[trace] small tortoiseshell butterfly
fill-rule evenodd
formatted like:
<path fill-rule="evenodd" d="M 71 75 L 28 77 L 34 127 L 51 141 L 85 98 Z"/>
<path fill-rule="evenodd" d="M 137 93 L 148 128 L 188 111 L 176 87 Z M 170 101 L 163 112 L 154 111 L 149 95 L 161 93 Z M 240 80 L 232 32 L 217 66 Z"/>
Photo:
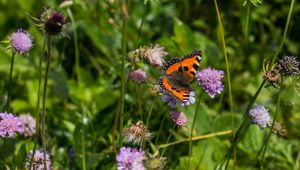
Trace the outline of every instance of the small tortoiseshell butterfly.
<path fill-rule="evenodd" d="M 159 84 L 163 92 L 164 93 L 169 95 L 181 102 L 186 102 L 188 101 L 190 96 L 190 92 L 194 90 L 190 87 L 190 83 L 194 80 L 198 67 L 199 67 L 202 55 L 201 51 L 195 50 L 195 51 L 187 55 L 186 55 L 179 59 L 180 58 L 174 58 L 167 62 L 164 66 L 162 76 L 159 81 Z"/>

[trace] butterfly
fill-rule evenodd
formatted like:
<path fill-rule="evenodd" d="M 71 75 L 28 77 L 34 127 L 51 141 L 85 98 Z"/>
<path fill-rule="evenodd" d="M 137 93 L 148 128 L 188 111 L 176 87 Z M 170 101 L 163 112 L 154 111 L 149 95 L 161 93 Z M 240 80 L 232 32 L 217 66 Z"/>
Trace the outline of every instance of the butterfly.
<path fill-rule="evenodd" d="M 193 91 L 192 86 L 191 88 L 190 84 L 195 78 L 196 73 L 201 61 L 202 57 L 202 52 L 197 50 L 195 50 L 195 51 L 189 54 L 184 56 L 181 58 L 174 58 L 167 62 L 164 66 L 161 78 L 159 80 L 159 84 L 161 89 L 163 93 L 171 96 L 177 100 L 178 101 L 183 102 L 183 103 L 188 101 L 190 96 L 191 96 L 191 91 Z"/>

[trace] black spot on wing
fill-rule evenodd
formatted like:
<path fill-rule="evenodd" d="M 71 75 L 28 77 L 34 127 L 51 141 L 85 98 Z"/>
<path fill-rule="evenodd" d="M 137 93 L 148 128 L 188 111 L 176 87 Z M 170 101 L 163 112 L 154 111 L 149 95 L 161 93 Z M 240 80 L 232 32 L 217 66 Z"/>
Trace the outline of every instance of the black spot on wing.
<path fill-rule="evenodd" d="M 192 67 L 196 70 L 198 69 L 198 66 L 195 62 Z"/>
<path fill-rule="evenodd" d="M 188 66 L 184 66 L 184 70 L 187 71 L 189 70 Z"/>
<path fill-rule="evenodd" d="M 182 67 L 181 66 L 178 68 L 178 72 L 182 73 L 183 71 Z"/>

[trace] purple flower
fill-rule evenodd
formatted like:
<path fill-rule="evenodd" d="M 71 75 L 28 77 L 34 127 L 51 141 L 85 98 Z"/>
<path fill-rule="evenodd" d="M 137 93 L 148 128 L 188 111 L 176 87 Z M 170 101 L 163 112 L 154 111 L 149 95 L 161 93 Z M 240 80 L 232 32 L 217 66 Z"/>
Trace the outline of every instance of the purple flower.
<path fill-rule="evenodd" d="M 44 160 L 43 153 L 42 149 L 38 149 L 40 150 L 36 150 L 35 152 L 31 166 L 31 169 L 30 166 L 30 162 L 32 157 L 33 151 L 29 151 L 31 152 L 27 155 L 25 164 L 25 168 L 31 170 L 42 170 L 46 169 L 44 167 Z M 49 155 L 47 151 L 46 156 L 46 166 L 47 170 L 51 170 L 52 169 L 51 164 L 51 160 Z"/>
<path fill-rule="evenodd" d="M 167 94 L 163 94 L 162 97 L 162 101 L 164 102 L 168 102 L 168 104 L 170 107 L 174 107 L 178 106 L 182 107 L 183 106 L 187 106 L 191 104 L 195 103 L 195 92 L 193 91 L 191 91 L 189 95 L 189 97 L 188 101 L 184 102 L 178 100 L 172 96 L 171 96 Z"/>
<path fill-rule="evenodd" d="M 117 162 L 117 169 L 120 170 L 145 170 L 145 168 L 143 165 L 143 160 L 145 157 L 145 152 L 142 150 L 141 149 L 139 150 L 135 148 L 127 147 L 122 147 L 120 150 L 120 151 L 116 158 Z"/>
<path fill-rule="evenodd" d="M 208 95 L 212 98 L 214 98 L 217 93 L 219 94 L 223 91 L 224 87 L 224 86 L 221 81 L 224 75 L 224 73 L 223 71 L 214 69 L 214 68 L 209 67 L 197 73 L 196 76 L 198 83 Z"/>
<path fill-rule="evenodd" d="M 300 63 L 297 57 L 291 56 L 285 56 L 279 60 L 278 63 L 278 69 L 281 74 L 285 76 L 289 76 L 298 75 L 300 74 Z"/>
<path fill-rule="evenodd" d="M 249 115 L 252 121 L 252 123 L 253 123 L 261 127 L 262 128 L 268 127 L 266 126 L 268 125 L 270 121 L 270 117 L 268 111 L 264 106 L 260 105 L 254 105 L 252 109 L 250 110 Z"/>
<path fill-rule="evenodd" d="M 35 118 L 33 118 L 30 114 L 26 113 L 28 114 L 22 114 L 19 116 L 22 122 L 22 126 L 24 130 L 24 133 L 23 133 L 25 137 L 33 136 L 36 132 L 36 122 Z"/>
<path fill-rule="evenodd" d="M 46 33 L 51 34 L 49 35 L 54 35 L 59 34 L 62 30 L 65 23 L 65 19 L 63 15 L 60 13 L 55 11 L 51 11 L 53 12 L 48 19 L 45 24 L 45 29 Z"/>
<path fill-rule="evenodd" d="M 180 126 L 184 126 L 188 121 L 188 120 L 184 113 L 182 112 L 172 111 L 171 109 L 170 114 L 170 116 L 172 120 L 173 120 L 176 125 Z"/>
<path fill-rule="evenodd" d="M 19 29 L 11 35 L 10 40 L 11 46 L 14 52 L 21 54 L 27 54 L 33 46 L 33 42 L 31 37 L 27 31 L 22 29 Z"/>
<path fill-rule="evenodd" d="M 5 137 L 7 135 L 9 137 L 13 137 L 16 132 L 23 133 L 24 130 L 22 126 L 22 122 L 19 117 L 13 115 L 13 114 L 4 112 L 6 113 L 0 113 L 0 135 L 1 137 Z"/>
<path fill-rule="evenodd" d="M 144 73 L 146 72 L 140 69 L 138 69 L 130 73 L 131 78 L 137 83 L 139 84 L 145 81 L 147 77 L 146 73 Z"/>

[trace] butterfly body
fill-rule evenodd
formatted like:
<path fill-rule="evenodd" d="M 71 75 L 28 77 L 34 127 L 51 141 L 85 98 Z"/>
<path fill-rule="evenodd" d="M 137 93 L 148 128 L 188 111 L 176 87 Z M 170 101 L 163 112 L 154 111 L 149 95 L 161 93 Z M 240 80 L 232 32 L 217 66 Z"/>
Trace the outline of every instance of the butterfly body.
<path fill-rule="evenodd" d="M 201 61 L 202 53 L 197 50 L 193 52 L 179 59 L 180 58 L 174 58 L 167 62 L 164 66 L 162 76 L 160 80 L 159 79 L 159 84 L 163 92 L 163 93 L 167 94 L 171 96 L 177 100 L 182 102 L 186 102 L 188 101 L 190 96 L 190 92 L 194 90 L 190 87 L 190 83 L 194 80 L 196 73 Z"/>

